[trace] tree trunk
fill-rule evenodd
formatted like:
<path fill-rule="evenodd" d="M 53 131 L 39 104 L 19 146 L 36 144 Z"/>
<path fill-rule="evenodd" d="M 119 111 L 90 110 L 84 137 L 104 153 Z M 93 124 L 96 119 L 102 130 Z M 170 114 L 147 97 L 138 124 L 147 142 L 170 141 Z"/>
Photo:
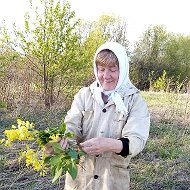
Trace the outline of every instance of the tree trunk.
<path fill-rule="evenodd" d="M 48 76 L 46 70 L 46 65 L 44 62 L 43 66 L 44 72 L 44 98 L 45 102 L 43 103 L 45 103 L 45 107 L 49 109 L 50 109 L 49 93 L 48 88 Z"/>
<path fill-rule="evenodd" d="M 55 79 L 51 78 L 50 83 L 50 105 L 52 106 L 54 102 L 53 94 L 54 86 L 54 80 Z"/>

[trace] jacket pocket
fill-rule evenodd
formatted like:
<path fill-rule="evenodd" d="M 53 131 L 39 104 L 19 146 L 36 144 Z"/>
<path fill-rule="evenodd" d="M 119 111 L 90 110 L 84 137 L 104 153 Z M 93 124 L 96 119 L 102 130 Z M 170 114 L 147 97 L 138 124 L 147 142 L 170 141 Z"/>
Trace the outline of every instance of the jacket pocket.
<path fill-rule="evenodd" d="M 129 174 L 129 170 L 130 156 L 129 156 L 125 158 L 119 155 L 113 153 L 113 154 L 110 161 L 110 173 L 111 179 L 110 186 L 110 190 L 129 190 L 130 178 Z"/>
<path fill-rule="evenodd" d="M 116 165 L 111 165 L 110 168 L 111 179 L 110 184 L 110 190 L 120 190 L 124 189 L 129 190 L 130 179 L 129 174 L 129 170 L 128 168 L 124 168 L 120 166 Z"/>
<path fill-rule="evenodd" d="M 121 138 L 122 131 L 124 126 L 125 126 L 127 118 L 122 114 L 120 112 L 119 114 L 115 114 L 115 116 L 113 118 L 112 125 L 113 129 L 111 133 L 110 137 L 114 138 L 118 139 L 116 138 Z"/>
<path fill-rule="evenodd" d="M 82 119 L 82 129 L 83 135 L 87 134 L 92 125 L 94 113 L 94 111 L 82 111 L 83 118 Z"/>

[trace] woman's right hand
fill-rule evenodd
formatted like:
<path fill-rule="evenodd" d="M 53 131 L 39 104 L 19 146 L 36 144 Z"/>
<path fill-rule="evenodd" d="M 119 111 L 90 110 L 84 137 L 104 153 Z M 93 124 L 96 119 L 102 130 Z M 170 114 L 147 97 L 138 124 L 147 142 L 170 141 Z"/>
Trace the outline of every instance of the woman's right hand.
<path fill-rule="evenodd" d="M 47 154 L 54 154 L 53 145 L 54 142 L 48 142 L 45 146 L 44 152 Z M 60 144 L 63 149 L 66 149 L 68 145 L 68 140 L 67 139 L 62 137 L 58 137 L 56 141 L 57 143 L 61 143 Z"/>

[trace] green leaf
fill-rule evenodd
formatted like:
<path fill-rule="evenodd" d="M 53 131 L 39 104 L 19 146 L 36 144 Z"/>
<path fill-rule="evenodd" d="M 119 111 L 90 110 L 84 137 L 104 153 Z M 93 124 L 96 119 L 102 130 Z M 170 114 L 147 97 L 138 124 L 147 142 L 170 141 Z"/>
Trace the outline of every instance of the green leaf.
<path fill-rule="evenodd" d="M 43 146 L 49 142 L 49 138 L 50 134 L 45 131 L 41 130 L 38 132 L 38 144 L 42 146 Z"/>
<path fill-rule="evenodd" d="M 60 127 L 60 134 L 63 135 L 65 133 L 66 129 L 66 124 L 64 123 L 62 123 Z"/>
<path fill-rule="evenodd" d="M 70 158 L 77 159 L 78 159 L 78 154 L 76 150 L 69 148 L 68 151 L 68 155 L 72 157 Z"/>
<path fill-rule="evenodd" d="M 79 157 L 84 156 L 87 154 L 83 151 L 81 150 L 78 152 L 79 156 Z"/>
<path fill-rule="evenodd" d="M 64 152 L 64 151 L 60 144 L 55 142 L 55 143 L 52 144 L 54 152 L 56 153 L 54 154 L 59 154 Z"/>
<path fill-rule="evenodd" d="M 62 162 L 62 155 L 55 155 L 51 157 L 50 160 L 50 165 L 54 167 L 55 166 L 57 166 L 61 164 Z"/>
<path fill-rule="evenodd" d="M 45 156 L 44 162 L 47 164 L 49 164 L 52 157 L 53 156 L 47 156 L 46 158 Z"/>
<path fill-rule="evenodd" d="M 59 133 L 59 131 L 57 127 L 53 128 L 48 128 L 47 132 L 51 137 L 51 135 Z"/>
<path fill-rule="evenodd" d="M 77 171 L 77 166 L 75 162 L 73 160 L 70 164 L 69 162 L 68 169 L 68 171 L 71 176 L 73 180 L 76 179 L 78 170 Z"/>
<path fill-rule="evenodd" d="M 61 177 L 63 169 L 63 168 L 58 169 L 60 168 L 56 168 L 55 175 L 52 181 L 53 184 L 59 177 Z"/>
<path fill-rule="evenodd" d="M 74 136 L 74 134 L 70 132 L 67 132 L 65 135 L 65 137 L 69 138 L 73 138 Z"/>

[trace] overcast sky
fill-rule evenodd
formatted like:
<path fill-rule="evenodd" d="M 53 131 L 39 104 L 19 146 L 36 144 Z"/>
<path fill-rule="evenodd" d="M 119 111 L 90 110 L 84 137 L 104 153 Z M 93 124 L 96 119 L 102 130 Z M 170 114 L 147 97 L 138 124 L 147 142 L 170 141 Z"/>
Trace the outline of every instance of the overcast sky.
<path fill-rule="evenodd" d="M 127 20 L 128 34 L 128 38 L 131 43 L 137 40 L 148 27 L 152 25 L 164 25 L 168 32 L 181 33 L 186 35 L 190 34 L 190 26 L 189 21 L 190 17 L 190 13 L 189 9 L 190 5 L 190 0 L 68 0 L 71 4 L 71 8 L 76 12 L 76 16 L 83 19 L 89 20 L 93 20 L 97 19 L 100 15 L 105 14 L 112 14 L 116 16 L 119 16 Z M 29 7 L 29 0 L 0 0 L 0 21 L 2 22 L 3 19 L 5 19 L 7 24 L 11 27 L 11 25 L 14 21 L 17 25 L 22 25 L 24 20 L 24 15 L 27 10 L 27 7 Z"/>

